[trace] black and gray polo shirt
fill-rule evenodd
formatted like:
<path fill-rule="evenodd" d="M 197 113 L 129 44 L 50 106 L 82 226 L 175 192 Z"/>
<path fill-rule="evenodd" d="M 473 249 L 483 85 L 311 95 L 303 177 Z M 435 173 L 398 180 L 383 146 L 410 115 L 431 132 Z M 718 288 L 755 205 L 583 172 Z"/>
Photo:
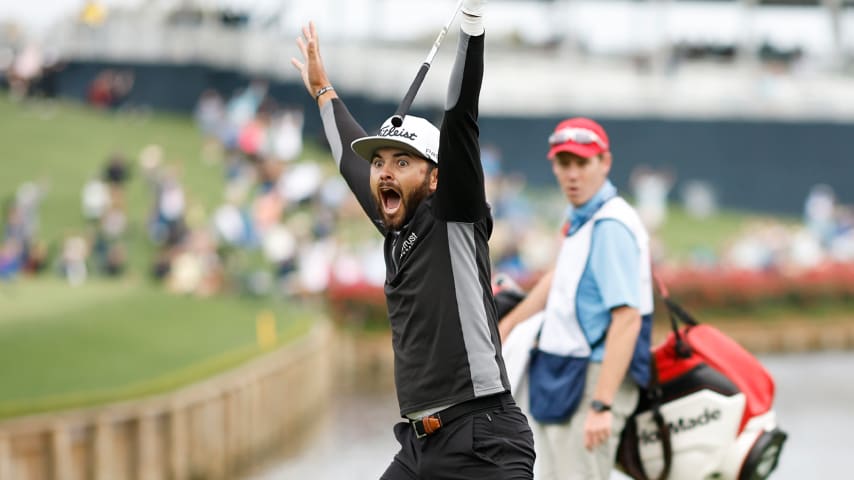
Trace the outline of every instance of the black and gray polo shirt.
<path fill-rule="evenodd" d="M 478 102 L 483 73 L 484 35 L 473 37 L 460 32 L 457 54 L 450 82 L 445 112 L 440 130 L 438 189 L 419 205 L 399 231 L 387 231 L 383 226 L 370 191 L 370 164 L 350 150 L 351 141 L 367 135 L 339 98 L 326 103 L 321 110 L 326 135 L 340 170 L 365 212 L 385 236 L 384 252 L 387 271 L 385 286 L 395 361 L 395 380 L 401 415 L 464 401 L 510 390 L 501 353 L 496 311 L 491 291 L 491 273 L 488 244 L 493 224 L 486 200 L 479 145 Z"/>

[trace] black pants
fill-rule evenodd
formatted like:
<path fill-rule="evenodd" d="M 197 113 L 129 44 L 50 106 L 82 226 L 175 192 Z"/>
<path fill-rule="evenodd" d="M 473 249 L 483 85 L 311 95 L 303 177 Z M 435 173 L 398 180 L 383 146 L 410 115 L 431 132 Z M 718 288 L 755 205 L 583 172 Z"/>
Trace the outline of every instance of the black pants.
<path fill-rule="evenodd" d="M 402 448 L 395 456 L 391 464 L 382 476 L 380 480 L 455 480 L 480 479 L 499 480 L 532 479 L 535 455 L 532 432 L 525 416 L 508 394 L 503 394 L 508 398 L 501 406 L 484 410 L 474 411 L 444 426 L 433 434 L 418 439 L 409 421 L 395 424 L 394 433 Z"/>

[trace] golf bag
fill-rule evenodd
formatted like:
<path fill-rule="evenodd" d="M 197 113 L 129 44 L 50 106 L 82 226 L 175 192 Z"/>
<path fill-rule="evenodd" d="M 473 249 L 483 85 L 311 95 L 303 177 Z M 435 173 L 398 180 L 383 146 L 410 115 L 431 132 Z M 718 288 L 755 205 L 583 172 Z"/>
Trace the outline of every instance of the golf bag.
<path fill-rule="evenodd" d="M 777 427 L 773 408 L 774 380 L 756 358 L 727 336 L 714 327 L 701 324 L 667 296 L 666 290 L 660 288 L 668 311 L 672 330 L 664 342 L 653 349 L 653 374 L 649 388 L 644 391 L 635 413 L 627 420 L 618 449 L 617 462 L 622 470 L 636 480 L 665 479 L 761 480 L 767 478 L 776 466 L 787 435 Z"/>
<path fill-rule="evenodd" d="M 787 435 L 777 427 L 773 409 L 774 385 L 772 377 L 754 356 L 716 328 L 698 322 L 680 306 L 669 298 L 666 288 L 659 282 L 659 291 L 668 311 L 672 331 L 661 345 L 653 348 L 650 385 L 643 390 L 638 406 L 622 432 L 617 454 L 617 467 L 636 480 L 663 479 L 686 480 L 764 480 L 775 469 Z M 501 279 L 492 289 L 500 319 L 526 296 L 512 281 Z"/>

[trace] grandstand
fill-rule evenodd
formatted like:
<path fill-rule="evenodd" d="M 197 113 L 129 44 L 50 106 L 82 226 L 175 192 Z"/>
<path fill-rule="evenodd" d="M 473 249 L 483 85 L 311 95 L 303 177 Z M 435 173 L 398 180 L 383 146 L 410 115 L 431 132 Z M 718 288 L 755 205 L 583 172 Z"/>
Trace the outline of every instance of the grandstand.
<path fill-rule="evenodd" d="M 617 162 L 613 176 L 619 187 L 627 186 L 631 167 L 640 163 L 677 172 L 676 192 L 692 179 L 708 182 L 718 191 L 722 206 L 799 214 L 810 187 L 824 182 L 840 193 L 840 202 L 854 202 L 854 180 L 847 175 L 848 139 L 854 112 L 854 0 L 789 1 L 781 0 L 491 0 L 485 82 L 481 97 L 482 139 L 500 149 L 506 170 L 524 173 L 532 184 L 551 184 L 551 175 L 535 147 L 555 121 L 570 114 L 600 118 L 615 135 L 615 153 L 631 162 Z M 230 94 L 256 77 L 271 80 L 271 93 L 288 103 L 313 108 L 289 62 L 300 25 L 313 18 L 320 28 L 329 75 L 367 126 L 379 125 L 400 99 L 455 0 L 294 0 L 286 1 L 198 0 L 178 1 L 92 0 L 85 9 L 62 16 L 40 37 L 48 58 L 63 58 L 69 67 L 58 74 L 57 89 L 61 96 L 85 98 L 88 84 L 103 67 L 133 68 L 137 82 L 127 101 L 138 105 L 189 112 L 207 86 Z M 441 49 L 414 105 L 414 113 L 435 117 L 442 104 L 452 48 Z M 318 116 L 306 115 L 306 134 L 321 138 Z M 765 179 L 760 185 L 748 185 L 753 178 Z M 805 145 L 821 145 L 820 152 Z M 820 159 L 820 169 L 810 162 Z"/>
<path fill-rule="evenodd" d="M 572 110 L 595 115 L 848 120 L 854 118 L 854 83 L 849 82 L 854 50 L 854 0 L 801 1 L 767 0 L 668 1 L 662 0 L 493 0 L 490 5 L 490 74 L 484 87 L 482 111 L 496 115 L 550 115 Z M 320 26 L 333 76 L 343 88 L 382 100 L 396 100 L 405 89 L 408 76 L 396 74 L 407 67 L 414 72 L 425 50 L 455 2 L 451 0 L 293 0 L 285 2 L 197 1 L 124 2 L 105 10 L 96 23 L 67 18 L 49 32 L 48 41 L 65 58 L 83 60 L 196 64 L 233 68 L 286 80 L 295 79 L 289 63 L 294 33 L 310 17 Z M 423 105 L 440 105 L 442 95 L 441 82 L 427 83 L 419 99 Z M 434 65 L 434 76 L 442 78 L 450 66 L 447 50 Z M 563 86 L 570 77 L 574 88 Z"/>

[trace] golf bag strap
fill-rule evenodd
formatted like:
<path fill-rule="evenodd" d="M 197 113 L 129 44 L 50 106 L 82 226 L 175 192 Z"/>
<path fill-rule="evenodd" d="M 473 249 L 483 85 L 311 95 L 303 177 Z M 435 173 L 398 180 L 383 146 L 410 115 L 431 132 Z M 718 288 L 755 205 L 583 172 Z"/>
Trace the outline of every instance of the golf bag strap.
<path fill-rule="evenodd" d="M 656 424 L 663 451 L 663 469 L 657 480 L 663 480 L 668 477 L 672 464 L 672 448 L 670 431 L 664 419 L 660 409 L 663 395 L 655 355 L 652 355 L 650 361 L 650 384 L 647 392 L 650 403 L 652 417 Z M 699 324 L 693 317 L 670 298 L 669 291 L 667 287 L 659 277 L 653 273 L 654 283 L 668 310 L 672 331 L 676 338 L 676 350 L 678 355 L 687 357 L 693 354 L 690 347 L 680 334 L 679 321 L 689 326 L 694 326 Z M 649 480 L 645 472 L 641 472 L 643 480 Z"/>
<path fill-rule="evenodd" d="M 670 431 L 660 411 L 661 402 L 663 394 L 658 375 L 658 371 L 654 354 L 651 358 L 651 364 L 650 387 L 648 393 L 650 397 L 652 417 L 656 424 L 663 451 L 663 469 L 657 480 L 663 480 L 668 478 L 672 463 L 672 448 Z"/>
<path fill-rule="evenodd" d="M 669 295 L 669 290 L 662 280 L 653 271 L 654 285 L 656 286 L 660 296 L 667 308 L 672 332 L 675 338 L 675 346 L 676 354 L 682 358 L 687 358 L 691 356 L 693 352 L 689 344 L 683 338 L 682 332 L 680 330 L 680 323 L 685 324 L 689 328 L 697 325 L 698 323 L 693 317 L 678 304 L 671 299 Z"/>
<path fill-rule="evenodd" d="M 659 382 L 657 369 L 654 356 L 651 360 L 651 375 L 648 388 L 645 392 L 650 403 L 650 411 L 657 428 L 663 452 L 663 468 L 656 480 L 665 480 L 669 475 L 672 462 L 672 450 L 670 432 L 660 410 L 662 395 L 662 390 Z M 636 443 L 629 455 L 635 458 L 630 458 L 622 465 L 626 473 L 636 480 L 651 480 L 644 468 L 643 463 L 638 454 Z M 633 422 L 630 427 L 630 435 L 636 437 L 636 427 Z M 632 423 L 635 419 L 630 419 Z"/>
<path fill-rule="evenodd" d="M 665 480 L 669 475 L 672 463 L 672 450 L 670 432 L 668 427 L 660 410 L 662 395 L 662 390 L 659 382 L 657 369 L 654 356 L 651 360 L 651 373 L 648 388 L 642 391 L 649 404 L 649 410 L 656 425 L 659 440 L 662 447 L 663 468 L 656 480 Z M 634 414 L 628 421 L 621 435 L 621 440 L 617 455 L 619 463 L 625 473 L 635 480 L 651 480 L 647 474 L 639 450 L 637 421 Z"/>

